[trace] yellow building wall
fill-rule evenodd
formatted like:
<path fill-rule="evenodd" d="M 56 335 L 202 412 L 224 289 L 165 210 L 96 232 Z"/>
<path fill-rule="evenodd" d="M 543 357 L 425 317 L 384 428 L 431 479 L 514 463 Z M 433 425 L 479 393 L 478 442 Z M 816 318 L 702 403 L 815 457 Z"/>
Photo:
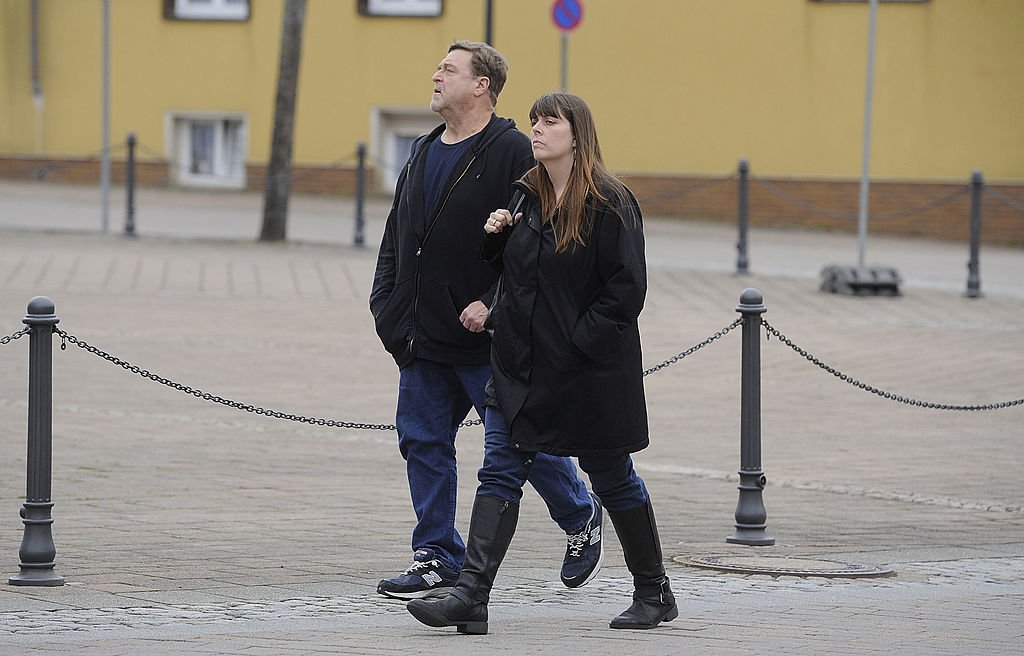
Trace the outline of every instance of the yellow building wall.
<path fill-rule="evenodd" d="M 568 35 L 568 87 L 588 100 L 595 112 L 608 164 L 617 171 L 666 175 L 727 173 L 745 156 L 761 176 L 855 178 L 860 174 L 865 84 L 868 4 L 815 2 L 811 0 L 584 0 L 583 23 Z M 1024 3 L 1020 0 L 932 0 L 920 3 L 881 3 L 878 22 L 871 174 L 879 179 L 962 180 L 979 167 L 989 180 L 1024 181 Z M 111 0 L 111 136 L 116 144 L 131 130 L 147 149 L 168 155 L 166 116 L 169 111 L 239 112 L 248 118 L 248 160 L 259 165 L 269 154 L 283 0 L 253 0 L 249 22 L 166 21 L 160 0 Z M 441 19 L 362 17 L 355 12 L 356 0 L 310 0 L 306 16 L 294 150 L 297 164 L 323 165 L 352 156 L 357 143 L 371 140 L 370 116 L 374 106 L 424 108 L 429 100 L 432 72 L 452 39 L 484 37 L 484 0 L 446 0 Z M 0 154 L 69 157 L 95 154 L 101 147 L 101 0 L 39 0 L 43 105 L 40 115 L 33 106 L 29 74 L 29 0 L 0 0 Z M 536 95 L 560 87 L 562 34 L 551 24 L 551 0 L 493 0 L 494 43 L 511 60 L 510 78 L 497 110 L 526 127 L 528 109 Z"/>

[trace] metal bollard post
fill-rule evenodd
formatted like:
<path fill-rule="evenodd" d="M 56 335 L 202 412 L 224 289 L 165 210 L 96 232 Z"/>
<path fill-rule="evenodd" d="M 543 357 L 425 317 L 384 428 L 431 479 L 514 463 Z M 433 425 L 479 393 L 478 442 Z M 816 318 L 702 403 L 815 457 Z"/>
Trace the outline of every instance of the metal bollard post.
<path fill-rule="evenodd" d="M 983 178 L 980 170 L 975 170 L 972 174 L 970 186 L 971 190 L 971 202 L 968 273 L 967 286 L 965 295 L 970 298 L 977 298 L 982 296 L 980 289 L 979 254 L 980 248 L 981 220 L 981 198 L 983 190 Z"/>
<path fill-rule="evenodd" d="M 364 226 L 365 222 L 364 217 L 365 181 L 365 167 L 366 147 L 365 143 L 359 142 L 357 149 L 358 163 L 357 167 L 356 190 L 355 228 L 354 245 L 357 247 L 363 247 L 365 242 L 364 239 Z"/>
<path fill-rule="evenodd" d="M 20 561 L 20 573 L 9 578 L 9 583 L 18 586 L 62 586 L 65 578 L 54 573 L 56 549 L 52 538 L 51 493 L 52 435 L 51 431 L 52 395 L 52 329 L 60 320 L 55 314 L 53 300 L 39 295 L 31 299 L 28 305 L 28 313 L 22 322 L 30 326 L 28 416 L 28 443 L 26 500 L 20 513 L 24 524 L 23 540 L 19 551 Z"/>
<path fill-rule="evenodd" d="M 134 202 L 135 182 L 135 158 L 136 138 L 134 133 L 129 133 L 127 137 L 126 183 L 126 209 L 124 235 L 128 237 L 135 237 L 135 206 Z"/>
<path fill-rule="evenodd" d="M 748 184 L 749 164 L 747 159 L 741 159 L 739 163 L 738 206 L 738 229 L 739 233 L 737 245 L 738 252 L 736 273 L 740 275 L 748 273 L 747 235 L 749 222 L 748 209 Z"/>
<path fill-rule="evenodd" d="M 737 310 L 743 317 L 742 336 L 741 422 L 741 454 L 739 498 L 735 513 L 736 532 L 725 540 L 729 543 L 762 546 L 774 545 L 775 539 L 766 535 L 766 511 L 761 494 L 767 480 L 761 468 L 760 383 L 760 342 L 762 321 L 761 316 L 766 310 L 761 292 L 757 289 L 747 288 L 742 292 Z"/>

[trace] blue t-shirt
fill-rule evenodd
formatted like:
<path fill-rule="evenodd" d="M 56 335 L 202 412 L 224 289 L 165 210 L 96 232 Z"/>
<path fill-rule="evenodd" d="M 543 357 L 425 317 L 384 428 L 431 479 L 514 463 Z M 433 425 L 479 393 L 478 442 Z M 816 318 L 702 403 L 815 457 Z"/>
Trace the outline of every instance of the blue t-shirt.
<path fill-rule="evenodd" d="M 441 193 L 453 171 L 456 164 L 475 139 L 475 135 L 453 144 L 444 144 L 439 137 L 433 140 L 428 148 L 424 171 L 424 216 L 429 221 L 439 201 Z"/>

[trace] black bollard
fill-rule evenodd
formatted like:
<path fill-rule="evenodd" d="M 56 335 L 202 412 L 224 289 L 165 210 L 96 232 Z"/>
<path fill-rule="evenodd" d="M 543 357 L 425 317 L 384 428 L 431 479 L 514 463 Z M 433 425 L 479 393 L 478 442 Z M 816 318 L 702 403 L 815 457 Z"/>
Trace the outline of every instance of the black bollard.
<path fill-rule="evenodd" d="M 970 298 L 977 298 L 982 296 L 980 289 L 979 257 L 981 226 L 981 199 L 983 188 L 983 178 L 980 170 L 975 170 L 972 174 L 970 186 L 971 190 L 971 196 L 968 273 L 967 286 L 965 295 Z"/>
<path fill-rule="evenodd" d="M 760 381 L 760 342 L 762 321 L 761 316 L 766 310 L 761 292 L 757 289 L 747 288 L 742 292 L 739 305 L 736 309 L 742 316 L 741 438 L 739 498 L 735 513 L 736 532 L 725 540 L 730 543 L 757 546 L 766 546 L 775 544 L 775 539 L 766 535 L 766 511 L 761 494 L 767 480 L 761 468 Z"/>
<path fill-rule="evenodd" d="M 124 235 L 128 237 L 135 237 L 135 205 L 134 201 L 135 191 L 135 158 L 136 138 L 134 133 L 129 133 L 127 137 L 126 183 L 126 207 Z"/>
<path fill-rule="evenodd" d="M 52 538 L 51 491 L 52 438 L 51 427 L 52 397 L 52 340 L 53 328 L 58 322 L 53 301 L 46 297 L 38 296 L 31 299 L 28 305 L 28 314 L 22 321 L 30 327 L 28 415 L 28 443 L 26 500 L 20 514 L 23 519 L 24 529 L 23 540 L 19 551 L 20 561 L 20 573 L 9 578 L 9 584 L 21 586 L 62 586 L 65 578 L 54 573 L 56 549 Z"/>
<path fill-rule="evenodd" d="M 739 231 L 737 246 L 738 252 L 736 273 L 740 275 L 748 273 L 747 235 L 749 222 L 748 207 L 748 186 L 749 164 L 746 159 L 740 159 L 738 173 L 738 233 Z"/>
<path fill-rule="evenodd" d="M 358 163 L 357 167 L 356 188 L 356 195 L 355 228 L 354 245 L 357 247 L 363 247 L 365 242 L 364 237 L 364 224 L 365 170 L 366 144 L 359 142 L 357 149 Z"/>

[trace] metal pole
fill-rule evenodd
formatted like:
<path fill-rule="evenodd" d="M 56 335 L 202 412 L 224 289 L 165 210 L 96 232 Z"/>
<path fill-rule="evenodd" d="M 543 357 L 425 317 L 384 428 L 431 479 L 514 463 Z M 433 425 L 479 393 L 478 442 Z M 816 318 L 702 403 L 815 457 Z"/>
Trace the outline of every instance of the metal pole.
<path fill-rule="evenodd" d="M 38 155 L 43 152 L 43 137 L 42 133 L 43 125 L 42 113 L 44 105 L 44 99 L 40 81 L 39 50 L 39 7 L 38 0 L 32 0 L 30 8 L 31 15 L 30 22 L 30 70 L 33 99 L 33 104 L 35 112 L 35 151 Z"/>
<path fill-rule="evenodd" d="M 109 47 L 110 40 L 109 25 L 110 8 L 109 0 L 103 0 L 102 7 L 102 147 L 101 170 L 101 208 L 102 232 L 107 234 L 109 227 L 110 157 L 110 128 L 109 124 L 110 106 L 109 77 L 110 60 Z"/>
<path fill-rule="evenodd" d="M 356 191 L 355 228 L 354 245 L 358 247 L 364 246 L 364 224 L 365 172 L 366 144 L 361 142 L 357 145 L 357 152 Z"/>
<path fill-rule="evenodd" d="M 492 46 L 494 45 L 493 38 L 493 0 L 485 0 L 485 35 L 484 42 Z"/>
<path fill-rule="evenodd" d="M 20 586 L 62 586 L 65 578 L 54 573 L 56 549 L 52 538 L 51 495 L 52 451 L 52 328 L 59 322 L 52 299 L 40 296 L 31 299 L 28 305 L 28 313 L 22 322 L 30 327 L 28 411 L 28 439 L 26 499 L 20 512 L 24 526 L 23 538 L 19 552 L 20 560 L 20 573 L 9 578 L 9 584 Z"/>
<path fill-rule="evenodd" d="M 980 170 L 976 170 L 972 173 L 971 184 L 970 236 L 967 288 L 966 296 L 970 298 L 977 298 L 982 296 L 980 288 L 980 279 L 979 260 L 981 225 L 981 198 L 983 190 L 983 178 Z"/>
<path fill-rule="evenodd" d="M 567 83 L 567 70 L 568 48 L 568 31 L 562 29 L 561 34 L 561 92 L 567 92 L 568 88 Z"/>
<path fill-rule="evenodd" d="M 748 186 L 749 164 L 748 159 L 741 159 L 739 163 L 738 208 L 738 228 L 739 232 L 737 246 L 738 251 L 737 262 L 737 274 L 749 274 L 748 268 L 747 237 L 749 221 L 748 210 Z"/>
<path fill-rule="evenodd" d="M 135 237 L 135 206 L 134 202 L 135 182 L 135 156 L 136 138 L 134 133 L 129 133 L 127 137 L 126 183 L 126 211 L 124 232 L 125 236 L 131 237 Z"/>
<path fill-rule="evenodd" d="M 872 115 L 875 41 L 877 18 L 878 0 L 870 0 L 868 38 L 868 44 L 863 144 L 858 216 L 858 235 L 859 239 L 858 262 L 860 267 L 865 267 L 865 253 L 868 218 L 869 171 Z"/>
<path fill-rule="evenodd" d="M 762 546 L 774 545 L 775 539 L 766 535 L 766 511 L 761 494 L 767 480 L 761 468 L 760 381 L 760 356 L 761 316 L 766 310 L 761 292 L 757 289 L 747 288 L 742 292 L 737 310 L 743 317 L 742 338 L 741 418 L 741 464 L 739 472 L 739 498 L 735 513 L 736 532 L 725 540 L 729 543 Z"/>

